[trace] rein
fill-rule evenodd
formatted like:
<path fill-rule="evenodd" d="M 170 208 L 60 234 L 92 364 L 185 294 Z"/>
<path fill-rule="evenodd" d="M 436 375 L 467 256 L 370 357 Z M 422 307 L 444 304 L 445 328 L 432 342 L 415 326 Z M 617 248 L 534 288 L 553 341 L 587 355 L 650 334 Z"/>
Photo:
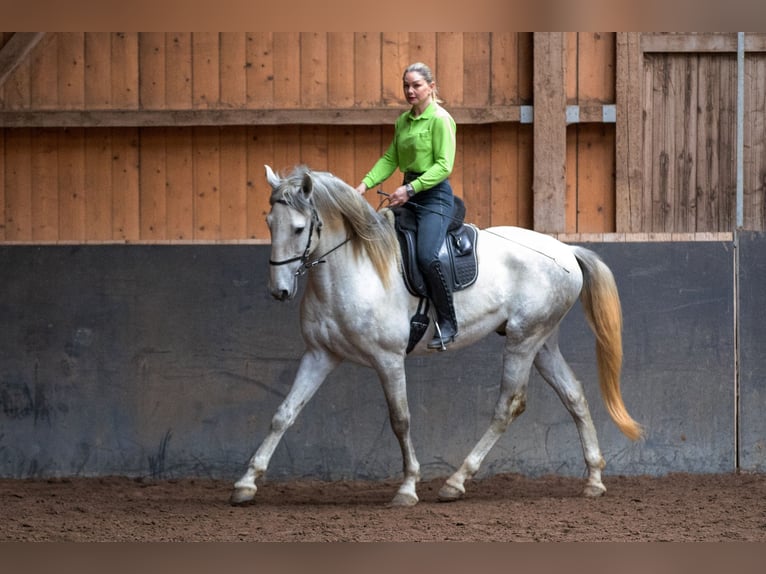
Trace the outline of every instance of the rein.
<path fill-rule="evenodd" d="M 269 258 L 269 264 L 273 266 L 279 266 L 299 261 L 302 263 L 295 272 L 295 276 L 301 276 L 317 265 L 326 262 L 324 258 L 350 241 L 351 237 L 348 237 L 341 243 L 326 252 L 313 261 L 309 261 L 312 239 L 315 226 L 316 226 L 318 237 L 321 237 L 322 224 L 315 207 L 312 205 L 312 211 L 310 227 L 307 244 L 302 255 L 279 261 L 275 261 Z M 280 199 L 275 201 L 289 207 L 287 201 Z"/>

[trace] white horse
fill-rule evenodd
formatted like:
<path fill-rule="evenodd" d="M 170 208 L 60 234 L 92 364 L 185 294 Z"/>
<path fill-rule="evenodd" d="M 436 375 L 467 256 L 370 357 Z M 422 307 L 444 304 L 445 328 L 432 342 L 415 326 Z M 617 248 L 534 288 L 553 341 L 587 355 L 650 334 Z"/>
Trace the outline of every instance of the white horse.
<path fill-rule="evenodd" d="M 271 187 L 271 211 L 266 218 L 271 232 L 270 289 L 274 298 L 284 301 L 295 297 L 299 276 L 308 275 L 301 307 L 301 328 L 306 347 L 292 387 L 273 417 L 269 433 L 251 459 L 244 475 L 235 483 L 230 502 L 239 505 L 254 500 L 257 479 L 264 474 L 279 441 L 329 374 L 344 360 L 372 367 L 380 378 L 389 408 L 390 421 L 403 455 L 404 480 L 390 504 L 407 507 L 418 503 L 416 486 L 421 474 L 411 438 L 405 371 L 405 359 L 412 315 L 417 311 L 418 299 L 409 293 L 402 278 L 400 249 L 388 208 L 377 212 L 351 186 L 329 173 L 312 171 L 302 165 L 282 180 L 266 165 L 266 178 Z M 474 476 L 488 453 L 512 421 L 525 410 L 527 384 L 532 364 L 555 390 L 571 414 L 578 430 L 588 471 L 584 496 L 596 497 L 606 492 L 600 475 L 605 464 L 582 387 L 559 351 L 558 325 L 579 297 L 595 335 L 601 394 L 608 411 L 618 428 L 633 441 L 642 437 L 642 429 L 628 414 L 621 396 L 619 378 L 622 359 L 622 322 L 620 302 L 612 273 L 594 252 L 578 246 L 568 246 L 547 235 L 515 227 L 495 227 L 481 230 L 477 242 L 479 269 L 478 279 L 471 287 L 453 294 L 460 333 L 450 349 L 468 346 L 494 331 L 505 336 L 503 372 L 499 395 L 489 427 L 459 467 L 439 491 L 440 500 L 456 500 L 465 493 L 464 482 Z M 433 333 L 432 326 L 411 354 L 434 353 L 425 348 Z"/>

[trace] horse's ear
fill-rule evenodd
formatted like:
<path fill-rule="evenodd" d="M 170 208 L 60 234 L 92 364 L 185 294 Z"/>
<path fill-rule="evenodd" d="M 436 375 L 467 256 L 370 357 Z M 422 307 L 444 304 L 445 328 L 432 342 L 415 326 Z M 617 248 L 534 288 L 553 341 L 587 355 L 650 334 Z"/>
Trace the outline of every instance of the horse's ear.
<path fill-rule="evenodd" d="M 269 165 L 265 165 L 266 174 L 266 178 L 268 182 L 274 191 L 279 185 L 281 180 L 277 176 Z"/>
<path fill-rule="evenodd" d="M 311 177 L 309 173 L 305 173 L 302 179 L 302 190 L 304 194 L 307 198 L 311 194 L 313 187 L 313 182 Z"/>

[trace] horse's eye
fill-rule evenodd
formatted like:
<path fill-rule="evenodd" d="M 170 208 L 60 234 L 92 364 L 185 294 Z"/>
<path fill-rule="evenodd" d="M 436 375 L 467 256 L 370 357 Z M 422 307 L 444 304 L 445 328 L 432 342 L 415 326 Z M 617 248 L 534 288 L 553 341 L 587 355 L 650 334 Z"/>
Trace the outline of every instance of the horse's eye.
<path fill-rule="evenodd" d="M 295 235 L 297 236 L 302 234 L 305 228 L 304 226 L 299 226 L 301 227 L 296 227 L 295 231 Z"/>

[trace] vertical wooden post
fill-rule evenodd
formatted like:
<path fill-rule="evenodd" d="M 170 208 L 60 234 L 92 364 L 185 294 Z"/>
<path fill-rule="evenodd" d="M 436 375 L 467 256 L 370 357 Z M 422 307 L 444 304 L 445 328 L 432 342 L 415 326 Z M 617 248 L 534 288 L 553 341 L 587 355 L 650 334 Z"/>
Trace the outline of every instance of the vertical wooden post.
<path fill-rule="evenodd" d="M 643 147 L 642 92 L 643 76 L 642 55 L 640 45 L 640 33 L 619 32 L 617 36 L 616 97 L 617 108 L 616 139 L 616 231 L 620 233 L 643 231 L 642 205 L 643 185 Z"/>
<path fill-rule="evenodd" d="M 565 33 L 556 32 L 534 33 L 533 43 L 534 51 L 533 87 L 534 91 L 533 197 L 534 203 L 533 210 L 534 230 L 546 233 L 562 233 L 566 231 L 566 131 L 565 48 L 566 44 Z"/>

